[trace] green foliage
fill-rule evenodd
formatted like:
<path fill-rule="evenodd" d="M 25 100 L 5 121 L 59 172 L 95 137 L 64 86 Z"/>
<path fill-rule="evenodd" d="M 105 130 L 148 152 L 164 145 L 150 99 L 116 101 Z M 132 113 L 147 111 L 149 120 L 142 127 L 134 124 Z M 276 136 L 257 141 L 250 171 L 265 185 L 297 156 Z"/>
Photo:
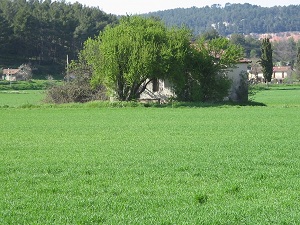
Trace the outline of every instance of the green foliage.
<path fill-rule="evenodd" d="M 217 38 L 207 41 L 201 38 L 193 44 L 193 48 L 190 52 L 188 60 L 187 72 L 184 76 L 185 80 L 182 85 L 178 85 L 175 80 L 175 90 L 179 100 L 190 101 L 222 101 L 228 94 L 231 82 L 226 75 L 228 71 L 227 70 L 234 67 L 238 60 L 242 58 L 243 53 L 243 49 L 239 46 L 230 43 L 229 39 L 223 38 Z"/>
<path fill-rule="evenodd" d="M 259 62 L 262 67 L 262 70 L 264 78 L 266 82 L 270 82 L 272 78 L 273 70 L 272 50 L 272 47 L 269 38 L 265 38 L 262 42 L 261 53 L 262 51 L 261 57 Z"/>
<path fill-rule="evenodd" d="M 140 94 L 145 90 L 147 84 L 156 78 L 166 78 L 173 80 L 184 72 L 185 60 L 189 47 L 190 32 L 185 29 L 176 29 L 178 28 L 167 29 L 164 24 L 157 20 L 152 18 L 148 19 L 136 16 L 121 17 L 120 24 L 114 27 L 107 27 L 104 32 L 94 39 L 89 39 L 85 44 L 83 54 L 88 63 L 93 69 L 93 84 L 103 84 L 111 90 L 119 100 L 130 100 L 138 98 Z"/>
<path fill-rule="evenodd" d="M 211 29 L 207 31 L 202 34 L 201 33 L 201 38 L 205 40 L 211 40 L 217 38 L 221 37 L 220 36 L 216 29 L 212 28 Z"/>
<path fill-rule="evenodd" d="M 71 4 L 65 1 L 39 1 L 35 0 L 29 1 L 20 1 L 2 0 L 0 3 L 0 57 L 5 59 L 5 65 L 1 61 L 1 66 L 12 68 L 17 60 L 24 62 L 31 62 L 35 67 L 39 69 L 37 76 L 48 74 L 57 75 L 61 75 L 65 68 L 66 54 L 71 58 L 75 58 L 82 46 L 83 42 L 89 37 L 93 37 L 103 30 L 106 25 L 116 23 L 117 19 L 115 16 L 106 14 L 98 8 L 94 7 L 90 8 L 78 3 Z"/>
<path fill-rule="evenodd" d="M 297 50 L 296 43 L 293 38 L 289 38 L 288 40 L 274 41 L 276 42 L 272 43 L 273 55 L 273 61 L 276 62 L 280 62 L 281 65 L 286 66 L 284 65 L 289 65 L 293 66 L 293 65 L 296 60 L 297 54 Z"/>
<path fill-rule="evenodd" d="M 22 81 L 15 81 L 9 82 L 11 81 L 6 81 L 2 80 L 1 82 L 0 80 L 0 90 L 44 90 L 50 87 L 56 83 L 61 83 L 58 81 L 38 80 Z"/>
<path fill-rule="evenodd" d="M 147 84 L 156 78 L 164 79 L 168 79 L 172 84 L 178 99 L 186 101 L 221 101 L 228 94 L 228 90 L 230 86 L 230 81 L 226 76 L 227 70 L 233 67 L 243 55 L 243 51 L 242 47 L 232 44 L 227 38 L 216 38 L 206 41 L 202 38 L 192 45 L 189 40 L 190 34 L 186 29 L 176 29 L 178 28 L 167 29 L 161 22 L 154 19 L 146 19 L 136 16 L 132 17 L 128 16 L 122 18 L 119 25 L 113 27 L 109 27 L 95 39 L 90 39 L 85 43 L 85 47 L 82 53 L 85 59 L 93 69 L 94 75 L 92 80 L 93 84 L 103 84 L 115 93 L 116 97 L 121 101 L 136 99 L 145 89 Z"/>
<path fill-rule="evenodd" d="M 244 51 L 244 56 L 247 58 L 256 58 L 260 56 L 260 50 L 261 44 L 260 40 L 259 40 L 255 38 L 250 35 L 246 36 L 242 34 L 232 34 L 230 37 L 230 41 L 234 44 L 243 47 Z"/>

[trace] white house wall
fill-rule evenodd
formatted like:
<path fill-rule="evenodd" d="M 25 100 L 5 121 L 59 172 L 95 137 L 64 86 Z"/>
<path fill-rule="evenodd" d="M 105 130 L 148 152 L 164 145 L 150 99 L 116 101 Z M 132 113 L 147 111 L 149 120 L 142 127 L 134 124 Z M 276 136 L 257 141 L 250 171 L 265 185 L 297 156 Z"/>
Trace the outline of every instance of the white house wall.
<path fill-rule="evenodd" d="M 145 90 L 140 96 L 140 100 L 151 100 L 151 99 L 160 101 L 162 103 L 167 102 L 169 99 L 170 98 L 175 96 L 175 94 L 172 90 L 172 89 L 171 85 L 168 80 L 158 80 L 158 89 L 157 91 L 153 91 L 153 82 L 150 82 L 147 86 Z"/>
<path fill-rule="evenodd" d="M 243 97 L 244 100 L 248 99 L 248 88 L 247 81 L 248 76 L 247 67 L 248 63 L 240 63 L 236 65 L 236 68 L 234 68 L 230 71 L 227 74 L 228 78 L 232 81 L 231 89 L 230 87 L 229 92 L 228 98 L 233 101 L 241 101 L 241 95 L 245 95 Z M 245 93 L 240 93 L 243 92 Z"/>

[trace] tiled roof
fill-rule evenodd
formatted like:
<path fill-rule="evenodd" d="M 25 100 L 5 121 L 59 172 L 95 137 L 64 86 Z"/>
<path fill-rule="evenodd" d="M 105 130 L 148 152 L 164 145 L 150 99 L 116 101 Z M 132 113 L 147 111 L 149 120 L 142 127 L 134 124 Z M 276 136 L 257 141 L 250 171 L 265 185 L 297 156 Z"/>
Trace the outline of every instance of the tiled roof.
<path fill-rule="evenodd" d="M 281 66 L 279 67 L 273 67 L 273 72 L 286 72 L 292 69 L 291 68 L 290 66 Z"/>
<path fill-rule="evenodd" d="M 3 69 L 3 74 L 9 75 L 7 74 L 12 75 L 13 75 L 19 72 L 21 70 L 17 69 Z"/>

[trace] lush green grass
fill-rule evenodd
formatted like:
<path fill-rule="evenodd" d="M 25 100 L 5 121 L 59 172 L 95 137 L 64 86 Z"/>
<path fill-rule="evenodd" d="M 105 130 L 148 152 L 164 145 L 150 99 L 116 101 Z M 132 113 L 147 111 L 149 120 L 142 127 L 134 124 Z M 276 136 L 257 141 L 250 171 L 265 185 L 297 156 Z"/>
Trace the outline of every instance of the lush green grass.
<path fill-rule="evenodd" d="M 38 90 L 32 90 L 14 91 L 10 90 L 8 91 L 0 91 L 0 107 L 19 107 L 25 105 L 40 105 L 44 97 L 44 91 Z"/>
<path fill-rule="evenodd" d="M 260 91 L 253 97 L 254 100 L 259 102 L 263 102 L 269 106 L 299 106 L 300 98 L 300 85 L 296 86 L 296 85 L 292 86 L 284 85 L 274 85 L 276 86 L 266 87 L 266 90 Z"/>
<path fill-rule="evenodd" d="M 257 93 L 254 101 L 265 102 L 267 106 L 229 106 L 184 108 L 89 108 L 1 108 L 0 183 L 0 224 L 300 224 L 300 181 L 299 177 L 300 165 L 299 137 L 300 105 L 300 98 L 289 99 L 290 93 L 300 93 L 296 90 L 276 91 L 268 90 Z M 277 94 L 286 96 L 285 103 L 276 104 Z"/>

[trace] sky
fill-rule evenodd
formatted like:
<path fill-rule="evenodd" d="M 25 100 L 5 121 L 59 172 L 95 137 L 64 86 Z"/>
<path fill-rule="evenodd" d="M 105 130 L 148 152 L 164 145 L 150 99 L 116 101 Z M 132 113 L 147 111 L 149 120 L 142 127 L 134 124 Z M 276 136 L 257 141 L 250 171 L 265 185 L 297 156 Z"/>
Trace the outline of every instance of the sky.
<path fill-rule="evenodd" d="M 246 1 L 240 0 L 207 0 L 203 1 L 197 0 L 67 0 L 66 2 L 74 3 L 78 2 L 84 5 L 89 6 L 99 7 L 103 12 L 119 15 L 124 15 L 139 14 L 169 9 L 180 8 L 201 7 L 210 6 L 214 4 L 219 4 L 222 6 L 229 2 L 232 4 L 235 3 L 248 3 L 254 5 L 258 5 L 264 7 L 271 7 L 276 5 L 280 6 L 287 5 L 300 5 L 300 0 L 250 0 Z"/>

